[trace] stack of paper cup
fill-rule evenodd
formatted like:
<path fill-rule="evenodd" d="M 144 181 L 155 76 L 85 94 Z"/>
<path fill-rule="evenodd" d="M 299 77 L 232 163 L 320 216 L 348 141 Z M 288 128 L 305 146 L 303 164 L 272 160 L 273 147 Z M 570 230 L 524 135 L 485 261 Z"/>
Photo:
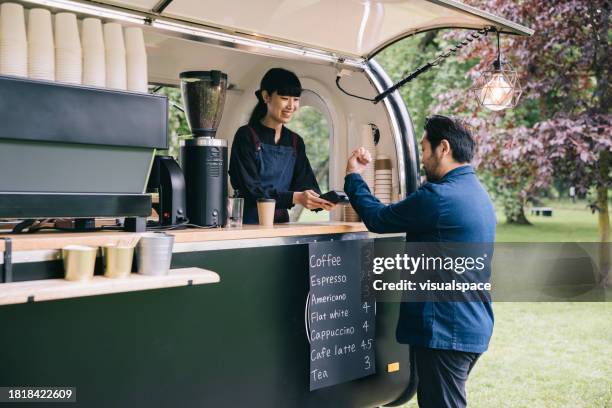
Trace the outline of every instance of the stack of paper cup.
<path fill-rule="evenodd" d="M 28 74 L 29 78 L 46 80 L 55 81 L 55 51 L 52 25 L 51 14 L 48 10 L 39 8 L 30 9 L 28 21 Z"/>
<path fill-rule="evenodd" d="M 343 207 L 343 220 L 347 222 L 360 222 L 361 220 L 359 216 L 356 212 L 351 205 L 346 205 L 344 206 Z"/>
<path fill-rule="evenodd" d="M 106 86 L 109 88 L 124 90 L 127 88 L 126 52 L 124 42 L 122 26 L 116 23 L 108 23 L 104 25 L 104 35 L 106 67 Z"/>
<path fill-rule="evenodd" d="M 3 3 L 0 7 L 0 74 L 26 77 L 28 73 L 27 63 L 28 51 L 24 11 L 23 6 L 13 3 Z"/>
<path fill-rule="evenodd" d="M 361 126 L 361 136 L 360 145 L 369 151 L 372 157 L 376 157 L 376 147 L 374 141 L 374 130 L 373 125 L 369 124 Z M 375 171 L 373 164 L 369 164 L 366 168 L 362 174 L 363 179 L 367 184 L 371 191 L 374 187 L 375 175 L 374 171 Z"/>
<path fill-rule="evenodd" d="M 106 86 L 106 75 L 105 46 L 101 20 L 94 18 L 84 18 L 82 25 L 82 41 L 83 63 L 83 84 L 88 85 L 102 87 Z"/>
<path fill-rule="evenodd" d="M 377 156 L 375 163 L 375 196 L 384 204 L 390 204 L 392 196 L 392 163 L 389 157 L 381 154 L 382 155 Z"/>
<path fill-rule="evenodd" d="M 80 84 L 82 80 L 82 53 L 76 15 L 72 13 L 59 13 L 55 15 L 55 34 L 56 80 L 62 82 Z"/>
<path fill-rule="evenodd" d="M 147 92 L 148 81 L 147 68 L 147 57 L 143 33 L 142 29 L 138 27 L 130 27 L 125 29 L 125 44 L 126 54 L 127 76 L 127 89 L 132 91 L 141 92 Z"/>

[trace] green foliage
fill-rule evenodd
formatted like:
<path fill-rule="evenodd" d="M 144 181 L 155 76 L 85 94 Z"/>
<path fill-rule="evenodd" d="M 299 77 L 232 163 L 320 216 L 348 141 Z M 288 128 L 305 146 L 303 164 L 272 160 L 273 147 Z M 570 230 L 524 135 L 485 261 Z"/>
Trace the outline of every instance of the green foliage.
<path fill-rule="evenodd" d="M 330 141 L 329 126 L 323 115 L 315 109 L 309 106 L 304 106 L 295 114 L 288 126 L 289 128 L 300 135 L 304 140 L 306 148 L 306 152 L 320 187 L 323 192 L 329 191 L 329 159 Z"/>
<path fill-rule="evenodd" d="M 400 89 L 400 94 L 405 102 L 415 127 L 416 133 L 420 138 L 426 117 L 432 114 L 454 114 L 453 112 L 437 111 L 433 109 L 438 103 L 436 96 L 444 94 L 451 89 L 460 89 L 467 90 L 472 83 L 466 74 L 478 61 L 476 58 L 465 62 L 451 56 L 441 65 L 426 72 Z M 445 30 L 415 35 L 402 40 L 389 47 L 376 56 L 376 60 L 385 70 L 394 82 L 397 82 L 427 62 L 433 60 L 439 54 L 456 42 L 456 37 L 449 39 L 445 38 Z M 454 29 L 453 33 L 461 32 Z"/>
<path fill-rule="evenodd" d="M 168 150 L 159 150 L 156 154 L 163 155 L 170 155 L 178 159 L 179 145 L 179 136 L 186 136 L 190 135 L 190 131 L 184 113 L 179 110 L 176 106 L 182 106 L 182 101 L 180 89 L 171 87 L 163 87 L 155 92 L 158 94 L 167 96 L 169 101 L 168 122 L 169 148 Z"/>

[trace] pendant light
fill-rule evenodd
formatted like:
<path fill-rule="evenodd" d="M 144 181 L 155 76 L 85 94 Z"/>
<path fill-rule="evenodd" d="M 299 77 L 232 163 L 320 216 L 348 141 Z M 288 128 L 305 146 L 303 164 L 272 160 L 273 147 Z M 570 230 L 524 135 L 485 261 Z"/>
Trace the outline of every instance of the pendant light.
<path fill-rule="evenodd" d="M 506 62 L 502 62 L 500 44 L 499 31 L 497 31 L 497 57 L 492 66 L 492 69 L 482 73 L 473 86 L 472 91 L 478 102 L 482 106 L 494 111 L 500 111 L 504 109 L 515 107 L 517 104 L 522 92 L 517 72 Z"/>

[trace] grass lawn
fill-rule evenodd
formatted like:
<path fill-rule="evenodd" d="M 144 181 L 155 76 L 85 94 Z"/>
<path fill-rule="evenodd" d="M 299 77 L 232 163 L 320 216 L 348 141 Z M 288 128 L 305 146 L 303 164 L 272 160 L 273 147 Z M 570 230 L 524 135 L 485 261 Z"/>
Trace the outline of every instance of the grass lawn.
<path fill-rule="evenodd" d="M 505 223 L 505 218 L 502 212 L 498 210 L 497 217 L 498 221 L 497 230 L 497 242 L 598 242 L 597 213 L 593 215 L 583 202 L 575 204 L 561 202 L 558 206 L 551 202 L 547 204 L 554 209 L 552 217 L 531 216 L 527 210 L 527 218 L 534 225 L 510 225 Z"/>
<path fill-rule="evenodd" d="M 469 407 L 573 407 L 612 408 L 612 302 L 602 303 L 494 303 L 495 327 L 489 349 L 480 359 L 470 376 L 467 387 Z M 527 216 L 534 225 L 530 226 L 515 226 L 503 224 L 503 215 L 498 214 L 497 242 L 580 242 L 597 241 L 597 216 L 590 213 L 583 202 L 578 204 L 564 203 L 547 203 L 555 209 L 552 217 Z M 417 407 L 416 398 L 404 408 Z"/>

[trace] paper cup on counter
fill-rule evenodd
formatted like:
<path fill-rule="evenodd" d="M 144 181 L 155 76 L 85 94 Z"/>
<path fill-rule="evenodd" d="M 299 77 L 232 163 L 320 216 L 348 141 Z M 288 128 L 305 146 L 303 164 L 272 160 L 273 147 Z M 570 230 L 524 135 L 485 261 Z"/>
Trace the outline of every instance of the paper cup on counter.
<path fill-rule="evenodd" d="M 274 199 L 264 198 L 258 198 L 257 201 L 257 206 L 259 222 L 259 225 L 269 227 L 273 226 L 276 201 Z"/>
<path fill-rule="evenodd" d="M 134 251 L 134 246 L 129 246 L 107 245 L 102 248 L 104 267 L 104 276 L 110 278 L 126 278 L 131 274 Z"/>
<path fill-rule="evenodd" d="M 87 18 L 83 20 L 82 29 L 83 74 L 83 84 L 88 85 L 102 87 L 106 86 L 106 71 L 105 48 L 103 32 L 101 20 L 96 18 Z"/>
<path fill-rule="evenodd" d="M 93 279 L 97 252 L 98 252 L 98 249 L 94 247 L 79 245 L 71 245 L 63 248 L 62 253 L 63 262 L 65 274 L 65 279 L 71 281 L 85 281 Z"/>
<path fill-rule="evenodd" d="M 175 238 L 173 235 L 161 232 L 155 232 L 153 233 L 147 233 L 142 235 L 136 248 L 137 254 L 138 273 L 144 275 L 150 275 L 154 276 L 167 275 L 171 266 L 172 252 Z"/>

